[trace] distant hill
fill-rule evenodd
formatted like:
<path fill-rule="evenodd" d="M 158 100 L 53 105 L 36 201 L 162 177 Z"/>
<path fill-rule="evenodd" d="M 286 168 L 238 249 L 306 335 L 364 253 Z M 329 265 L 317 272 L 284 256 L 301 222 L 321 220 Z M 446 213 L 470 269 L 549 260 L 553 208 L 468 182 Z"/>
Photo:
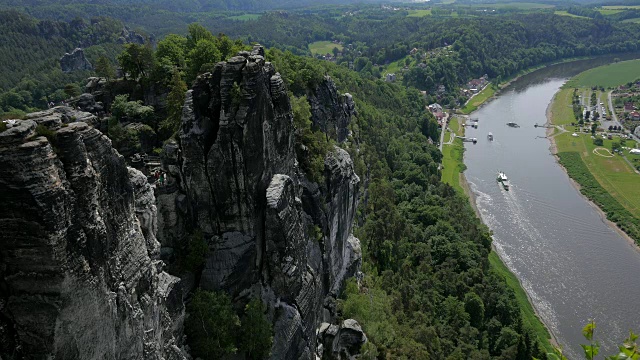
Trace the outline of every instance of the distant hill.
<path fill-rule="evenodd" d="M 81 83 L 93 73 L 87 69 L 64 73 L 60 66 L 60 59 L 65 53 L 73 51 L 76 47 L 82 47 L 89 61 L 94 63 L 101 54 L 113 60 L 123 47 L 119 42 L 124 26 L 119 20 L 97 17 L 87 20 L 78 19 L 71 21 L 38 20 L 25 14 L 15 11 L 0 11 L 0 75 L 0 117 L 3 112 L 17 110 L 28 111 L 33 107 L 45 107 L 48 101 L 58 101 L 66 97 L 62 89 L 68 83 Z"/>
<path fill-rule="evenodd" d="M 179 12 L 198 12 L 216 10 L 239 10 L 250 11 L 299 8 L 308 6 L 327 5 L 340 5 L 358 3 L 371 3 L 382 2 L 382 0 L 1 0 L 0 5 L 21 7 L 28 6 L 44 6 L 78 4 L 105 5 L 121 6 L 125 5 L 142 6 L 151 6 L 157 9 Z"/>

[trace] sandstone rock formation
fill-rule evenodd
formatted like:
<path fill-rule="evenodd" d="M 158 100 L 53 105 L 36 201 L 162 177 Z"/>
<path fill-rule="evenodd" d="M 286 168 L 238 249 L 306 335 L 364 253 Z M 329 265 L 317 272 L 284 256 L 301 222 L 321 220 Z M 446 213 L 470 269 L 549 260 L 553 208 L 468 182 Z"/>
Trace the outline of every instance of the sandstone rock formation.
<path fill-rule="evenodd" d="M 352 319 L 346 319 L 339 325 L 323 323 L 318 330 L 319 356 L 324 359 L 355 359 L 355 356 L 359 354 L 361 347 L 367 342 L 367 338 L 360 326 L 358 322 Z"/>
<path fill-rule="evenodd" d="M 199 284 L 204 289 L 223 290 L 231 294 L 235 301 L 242 303 L 255 295 L 266 302 L 275 333 L 271 359 L 310 359 L 315 357 L 317 329 L 322 322 L 332 323 L 336 317 L 333 303 L 346 278 L 353 275 L 359 269 L 361 258 L 359 242 L 351 233 L 358 196 L 359 181 L 348 153 L 337 147 L 325 160 L 325 184 L 318 185 L 308 181 L 298 168 L 294 148 L 293 115 L 283 80 L 270 63 L 265 61 L 263 48 L 257 45 L 252 52 L 243 52 L 225 62 L 217 64 L 213 72 L 201 75 L 187 94 L 178 142 L 165 145 L 163 162 L 170 179 L 178 184 L 176 192 L 159 195 L 158 210 L 160 219 L 158 237 L 162 244 L 164 254 L 168 254 L 196 229 L 202 232 L 209 243 L 210 250 Z M 326 124 L 340 123 L 345 129 L 339 138 L 346 138 L 347 112 L 345 106 L 353 111 L 353 103 L 339 98 L 335 91 L 321 96 L 336 97 L 331 103 L 324 104 L 326 111 L 323 116 L 317 113 L 318 120 Z M 333 114 L 344 114 L 343 120 L 336 120 Z"/>
<path fill-rule="evenodd" d="M 92 65 L 85 56 L 84 52 L 82 48 L 76 48 L 70 53 L 66 53 L 60 60 L 60 65 L 63 72 L 67 73 L 79 70 L 94 70 Z"/>
<path fill-rule="evenodd" d="M 334 82 L 329 76 L 325 76 L 323 81 L 314 89 L 308 92 L 307 97 L 311 106 L 312 118 L 313 124 L 321 129 L 338 142 L 342 142 L 348 138 L 348 128 L 352 116 L 356 115 L 355 104 L 352 97 L 349 93 L 339 94 Z"/>
<path fill-rule="evenodd" d="M 323 183 L 310 182 L 297 165 L 292 110 L 282 78 L 264 58 L 264 50 L 259 46 L 217 65 L 212 73 L 201 75 L 187 94 L 178 140 L 165 143 L 162 159 L 167 178 L 165 186 L 153 189 L 141 172 L 126 167 L 124 159 L 96 128 L 101 123 L 96 115 L 62 106 L 31 114 L 0 134 L 0 226 L 0 357 L 83 359 L 182 359 L 183 296 L 195 286 L 228 292 L 236 304 L 242 304 L 257 296 L 267 305 L 267 316 L 275 328 L 271 359 L 306 359 L 353 356 L 366 339 L 356 322 L 349 320 L 337 325 L 335 302 L 346 279 L 357 272 L 361 263 L 360 241 L 352 235 L 360 182 L 348 153 L 337 146 L 325 158 Z M 339 95 L 329 77 L 309 98 L 315 123 L 341 143 L 348 135 L 348 124 L 356 109 L 349 94 Z M 162 259 L 172 260 L 191 234 L 202 233 L 210 246 L 201 275 L 186 273 L 182 280 L 164 272 Z M 85 95 L 82 109 L 94 109 L 95 99 Z M 93 79 L 89 86 L 101 87 L 100 79 Z"/>
<path fill-rule="evenodd" d="M 65 110 L 52 109 L 37 114 L 0 133 L 0 227 L 0 358 L 55 359 L 185 359 L 180 348 L 184 308 L 179 279 L 163 271 L 163 263 L 157 260 L 159 245 L 155 238 L 156 213 L 153 193 L 142 173 L 126 167 L 124 160 L 111 146 L 111 142 L 97 130 L 82 122 L 64 123 Z M 47 138 L 36 135 L 37 124 L 48 128 Z"/>
<path fill-rule="evenodd" d="M 95 98 L 92 94 L 88 93 L 83 93 L 75 100 L 75 104 L 80 110 L 94 114 L 100 114 L 104 112 L 104 107 L 100 102 L 96 102 Z"/>

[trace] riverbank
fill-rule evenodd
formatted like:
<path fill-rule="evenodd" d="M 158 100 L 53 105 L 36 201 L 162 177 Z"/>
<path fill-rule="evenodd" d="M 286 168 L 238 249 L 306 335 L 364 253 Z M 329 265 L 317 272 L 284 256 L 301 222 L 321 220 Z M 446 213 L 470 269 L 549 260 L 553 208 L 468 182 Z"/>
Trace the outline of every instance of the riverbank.
<path fill-rule="evenodd" d="M 513 291 L 522 315 L 524 326 L 528 328 L 539 341 L 545 353 L 550 353 L 554 351 L 554 347 L 557 343 L 541 320 L 528 295 L 517 278 L 508 268 L 493 249 L 489 256 L 489 262 L 491 270 L 504 278 L 506 283 Z M 481 215 L 476 203 L 476 198 L 464 174 L 465 169 L 463 152 L 464 146 L 460 139 L 457 139 L 452 142 L 445 142 L 443 149 L 443 181 L 448 183 L 453 186 L 456 190 L 467 196 L 469 203 L 473 209 L 477 217 L 482 221 Z M 463 118 L 454 116 L 449 124 L 449 128 L 453 134 L 464 136 L 464 127 L 462 124 Z M 448 168 L 451 171 L 445 173 Z M 451 138 L 445 136 L 446 140 Z M 455 141 L 459 141 L 456 145 Z"/>
<path fill-rule="evenodd" d="M 604 139 L 602 145 L 595 145 L 589 133 L 580 133 L 576 131 L 574 136 L 570 131 L 558 133 L 554 130 L 548 129 L 547 134 L 550 141 L 550 150 L 566 174 L 571 178 L 571 182 L 593 207 L 597 209 L 603 220 L 623 237 L 632 243 L 640 244 L 640 218 L 636 215 L 640 213 L 640 191 L 636 186 L 640 178 L 621 155 L 603 156 L 604 151 L 608 151 L 614 140 Z M 572 89 L 564 87 L 554 95 L 553 99 L 547 110 L 547 123 L 562 127 L 568 126 L 574 131 L 570 123 L 574 121 L 572 109 L 570 111 Z"/>
<path fill-rule="evenodd" d="M 464 193 L 464 189 L 461 185 L 460 179 L 460 175 L 465 169 L 463 161 L 464 146 L 462 140 L 456 136 L 464 136 L 463 118 L 453 115 L 447 128 L 450 131 L 444 135 L 445 143 L 444 141 L 442 152 L 443 156 L 442 163 L 442 181 L 450 185 L 460 193 Z"/>

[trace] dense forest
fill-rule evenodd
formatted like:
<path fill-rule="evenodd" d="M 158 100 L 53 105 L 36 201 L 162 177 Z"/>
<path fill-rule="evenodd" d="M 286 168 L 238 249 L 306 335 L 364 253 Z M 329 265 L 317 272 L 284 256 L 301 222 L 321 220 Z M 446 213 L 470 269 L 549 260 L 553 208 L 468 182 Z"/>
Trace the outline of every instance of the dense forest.
<path fill-rule="evenodd" d="M 477 8 L 460 5 L 453 7 L 444 6 L 432 9 L 432 16 L 418 17 L 407 16 L 410 10 L 381 8 L 377 5 L 347 6 L 264 12 L 253 14 L 230 11 L 213 11 L 213 3 L 200 1 L 186 2 L 161 2 L 150 5 L 148 1 L 124 1 L 122 6 L 100 1 L 91 2 L 83 1 L 70 5 L 65 2 L 45 2 L 33 0 L 33 7 L 22 2 L 22 9 L 39 18 L 61 18 L 74 21 L 72 17 L 111 16 L 160 36 L 169 33 L 183 33 L 188 24 L 198 22 L 216 34 L 222 33 L 247 43 L 258 42 L 266 46 L 290 51 L 298 55 L 311 55 L 309 45 L 317 41 L 334 41 L 341 45 L 332 61 L 342 66 L 354 69 L 370 79 L 383 78 L 391 63 L 399 60 L 402 84 L 427 91 L 430 100 L 454 107 L 466 101 L 458 91 L 459 87 L 472 79 L 487 75 L 492 80 L 500 82 L 527 68 L 569 58 L 635 51 L 640 50 L 640 25 L 620 21 L 638 15 L 638 10 L 630 9 L 606 17 L 589 7 L 575 6 L 568 7 L 567 11 L 582 17 L 559 16 L 551 9 L 539 9 L 535 11 L 517 11 L 507 8 L 492 12 L 478 12 Z M 10 0 L 2 0 L 0 6 L 14 5 Z M 435 90 L 444 85 L 444 93 Z"/>
<path fill-rule="evenodd" d="M 1 0 L 0 5 L 13 6 L 41 6 L 78 4 L 85 5 L 136 6 L 144 6 L 148 5 L 158 9 L 179 12 L 203 12 L 215 10 L 236 10 L 253 11 L 277 9 L 287 9 L 307 7 L 311 5 L 315 6 L 324 5 L 339 5 L 357 3 L 371 3 L 382 2 L 379 0 L 361 0 L 357 1 L 353 0 L 298 0 L 294 1 L 290 0 L 183 0 L 179 1 L 167 0 L 115 0 L 111 1 L 101 0 L 53 0 L 49 1 L 35 0 Z"/>
<path fill-rule="evenodd" d="M 1 35 L 0 48 L 0 71 L 3 75 L 0 79 L 0 115 L 4 112 L 15 114 L 33 109 L 46 107 L 48 102 L 59 102 L 69 97 L 68 92 L 76 93 L 80 90 L 77 84 L 83 82 L 94 73 L 87 70 L 64 73 L 61 68 L 59 60 L 66 52 L 70 52 L 77 47 L 84 47 L 88 61 L 95 63 L 101 55 L 112 59 L 122 50 L 122 45 L 117 42 L 124 27 L 120 21 L 102 17 L 86 20 L 78 18 L 69 22 L 46 20 L 40 21 L 15 11 L 0 11 L 0 31 Z M 64 90 L 66 84 L 72 84 L 66 94 Z"/>

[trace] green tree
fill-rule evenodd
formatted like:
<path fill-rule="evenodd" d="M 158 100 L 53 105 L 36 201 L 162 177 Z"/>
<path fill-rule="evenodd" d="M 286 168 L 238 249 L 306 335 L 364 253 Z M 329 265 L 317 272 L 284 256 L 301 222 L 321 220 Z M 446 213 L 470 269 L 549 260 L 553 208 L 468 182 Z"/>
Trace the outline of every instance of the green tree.
<path fill-rule="evenodd" d="M 65 94 L 69 97 L 75 97 L 79 95 L 80 95 L 81 91 L 78 85 L 76 84 L 68 84 L 64 86 L 64 90 Z"/>
<path fill-rule="evenodd" d="M 188 41 L 186 37 L 174 34 L 169 34 L 157 44 L 156 57 L 158 59 L 167 59 L 172 65 L 182 70 L 185 66 L 187 47 L 187 43 Z"/>
<path fill-rule="evenodd" d="M 135 80 L 147 77 L 154 66 L 154 55 L 153 50 L 150 45 L 142 45 L 131 43 L 125 45 L 125 49 L 118 57 L 119 64 L 125 73 L 125 78 L 127 73 Z"/>
<path fill-rule="evenodd" d="M 324 160 L 331 147 L 331 143 L 327 139 L 324 133 L 319 130 L 314 131 L 312 128 L 311 117 L 311 109 L 306 96 L 299 97 L 291 96 L 291 103 L 294 120 L 295 133 L 296 137 L 296 153 L 302 169 L 312 181 L 321 183 L 324 169 Z"/>
<path fill-rule="evenodd" d="M 206 65 L 212 66 L 222 60 L 222 55 L 217 46 L 214 40 L 204 39 L 197 42 L 192 50 L 189 51 L 187 58 L 189 70 L 189 80 L 195 79 L 201 72 Z"/>
<path fill-rule="evenodd" d="M 193 24 L 188 25 L 187 48 L 190 49 L 194 49 L 197 43 L 203 40 L 211 41 L 213 42 L 215 38 L 212 33 L 200 24 L 196 23 L 191 23 Z"/>
<path fill-rule="evenodd" d="M 182 79 L 181 75 L 178 69 L 174 66 L 172 73 L 171 81 L 169 86 L 170 91 L 167 97 L 167 117 L 161 124 L 161 130 L 169 134 L 169 136 L 178 131 L 181 123 L 182 112 L 187 90 L 187 85 Z"/>
<path fill-rule="evenodd" d="M 235 335 L 239 331 L 240 323 L 238 316 L 234 313 L 229 296 L 221 292 L 215 292 L 198 289 L 193 295 L 187 307 L 188 316 L 185 322 L 185 331 L 194 357 L 200 357 L 206 360 L 219 359 L 226 355 L 232 354 L 237 352 L 237 348 L 235 344 Z"/>
<path fill-rule="evenodd" d="M 113 66 L 111 62 L 108 58 L 104 56 L 100 56 L 96 62 L 95 69 L 96 74 L 100 77 L 106 78 L 108 80 L 115 78 L 116 74 L 115 68 Z"/>
<path fill-rule="evenodd" d="M 245 353 L 247 358 L 253 360 L 264 359 L 269 356 L 273 340 L 273 332 L 271 323 L 267 319 L 265 315 L 266 309 L 263 303 L 259 299 L 253 298 L 245 307 L 245 311 L 242 317 L 238 341 L 238 348 Z"/>

